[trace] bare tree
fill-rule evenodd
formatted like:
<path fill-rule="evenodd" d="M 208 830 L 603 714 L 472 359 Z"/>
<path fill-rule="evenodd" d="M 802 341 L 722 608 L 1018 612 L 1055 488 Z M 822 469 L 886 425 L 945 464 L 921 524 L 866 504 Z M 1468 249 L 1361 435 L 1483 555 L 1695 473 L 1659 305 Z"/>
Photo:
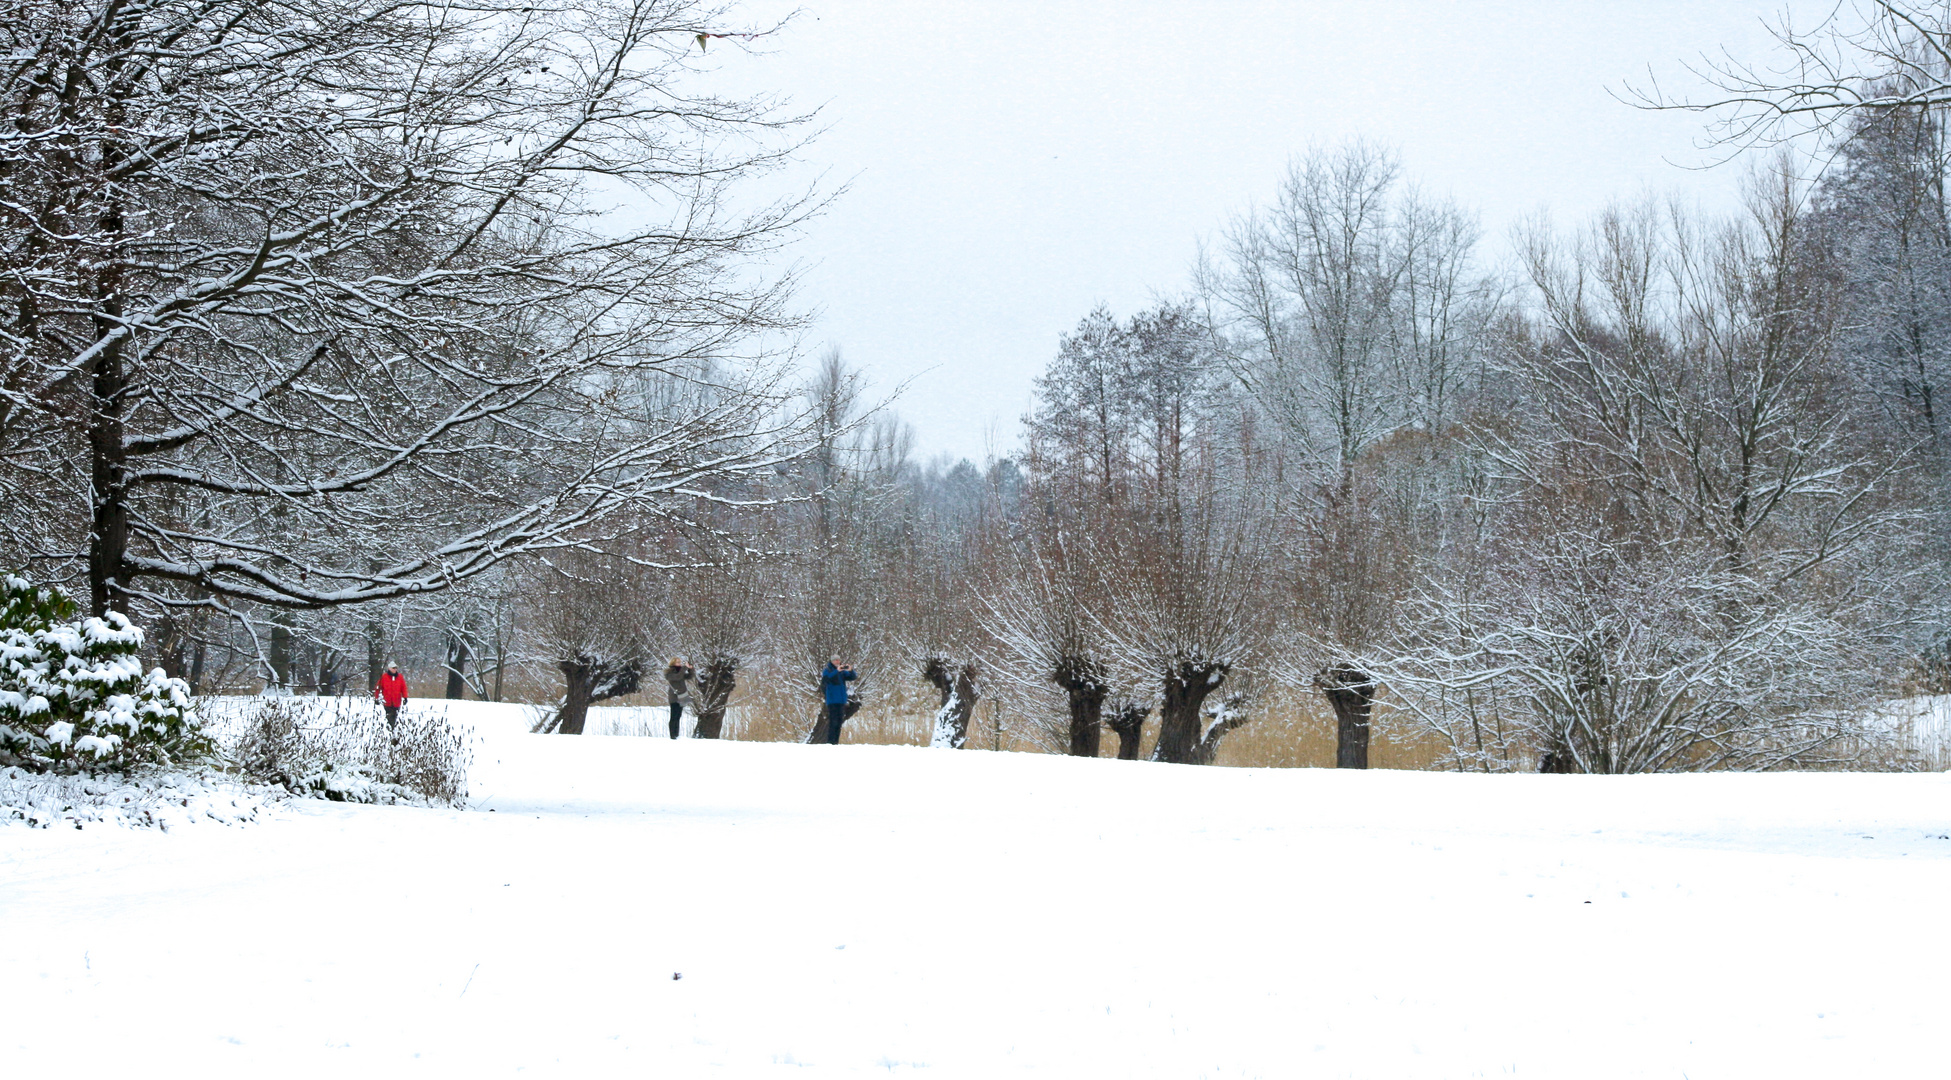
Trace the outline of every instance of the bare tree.
<path fill-rule="evenodd" d="M 750 555 L 729 555 L 684 574 L 681 595 L 675 598 L 676 616 L 683 638 L 693 644 L 689 652 L 695 657 L 699 691 L 693 737 L 717 739 L 723 734 L 725 716 L 742 664 L 754 653 L 761 624 L 759 571 Z"/>
<path fill-rule="evenodd" d="M 537 731 L 565 734 L 583 734 L 589 706 L 638 691 L 650 662 L 649 632 L 655 629 L 645 614 L 661 609 L 663 573 L 619 557 L 571 551 L 558 554 L 531 572 L 524 593 L 533 611 L 526 628 L 540 653 L 551 660 L 563 677 L 564 692 L 554 711 L 539 722 Z"/>
<path fill-rule="evenodd" d="M 1398 291 L 1404 282 L 1406 255 L 1397 239 L 1393 193 L 1401 171 L 1394 153 L 1357 141 L 1332 151 L 1316 149 L 1291 164 L 1273 205 L 1236 221 L 1225 241 L 1225 266 L 1202 273 L 1206 294 L 1221 316 L 1235 375 L 1284 434 L 1326 465 L 1329 489 L 1346 493 L 1356 461 L 1367 447 L 1402 422 L 1401 392 L 1390 371 Z"/>
<path fill-rule="evenodd" d="M 1095 553 L 1086 540 L 1056 532 L 1045 536 L 1029 535 L 983 590 L 980 618 L 999 655 L 993 667 L 1021 682 L 1054 684 L 1064 697 L 1065 713 L 1061 745 L 1072 756 L 1097 757 L 1101 747 L 1104 705 L 1115 685 L 1106 642 L 1091 609 L 1099 594 Z"/>
<path fill-rule="evenodd" d="M 1866 110 L 1853 116 L 1835 162 L 1817 187 L 1817 227 L 1830 250 L 1844 308 L 1839 348 L 1859 379 L 1887 405 L 1898 436 L 1926 440 L 1940 470 L 1951 452 L 1951 431 L 1947 431 L 1946 395 L 1951 383 L 1951 201 L 1946 198 L 1946 180 L 1951 169 L 1951 132 L 1947 132 L 1947 106 Z"/>
<path fill-rule="evenodd" d="M 1160 730 L 1152 760 L 1188 764 L 1200 759 L 1202 737 L 1207 734 L 1202 709 L 1208 696 L 1221 688 L 1233 670 L 1256 661 L 1266 644 L 1265 579 L 1261 560 L 1242 522 L 1220 520 L 1210 510 L 1192 514 L 1170 529 L 1131 527 L 1118 537 L 1104 578 L 1108 591 L 1102 628 L 1119 665 L 1136 676 L 1148 676 L 1159 690 Z"/>
<path fill-rule="evenodd" d="M 1676 209 L 1647 205 L 1606 214 L 1569 253 L 1536 233 L 1525 249 L 1542 325 L 1512 343 L 1508 369 L 1524 391 L 1519 423 L 1494 439 L 1491 452 L 1515 482 L 1478 581 L 1437 575 L 1414 606 L 1411 645 L 1372 661 L 1407 707 L 1437 722 L 1465 761 L 1490 762 L 1459 725 L 1477 722 L 1477 694 L 1496 695 L 1503 717 L 1525 731 L 1552 770 L 1605 772 L 1778 765 L 1824 761 L 1858 730 L 1864 710 L 1892 669 L 1893 651 L 1919 585 L 1915 503 L 1905 490 L 1905 461 L 1880 455 L 1836 351 L 1833 279 L 1803 241 L 1808 231 L 1802 190 L 1779 173 L 1756 185 L 1746 218 L 1709 228 Z"/>
<path fill-rule="evenodd" d="M 1897 109 L 1933 108 L 1951 103 L 1951 6 L 1914 0 L 1852 0 L 1837 5 L 1811 26 L 1799 29 L 1786 13 L 1769 27 L 1776 54 L 1763 64 L 1726 56 L 1687 68 L 1710 88 L 1697 98 L 1676 97 L 1654 84 L 1626 89 L 1630 99 L 1647 108 L 1710 113 L 1713 141 L 1736 150 L 1780 144 L 1814 132 L 1834 137 L 1847 131 L 1854 117 Z"/>
<path fill-rule="evenodd" d="M 891 679 L 901 650 L 890 638 L 882 569 L 891 552 L 879 531 L 889 496 L 887 477 L 872 467 L 883 450 L 873 439 L 880 404 L 864 402 L 865 376 L 845 363 L 837 349 L 828 349 L 801 388 L 801 399 L 811 419 L 810 448 L 783 476 L 796 505 L 771 536 L 779 549 L 791 555 L 773 567 L 773 591 L 778 600 L 765 629 L 775 677 L 807 696 L 807 742 L 822 741 L 826 725 L 819 673 L 830 657 L 839 656 L 854 666 L 861 680 L 852 687 L 857 701 Z"/>
<path fill-rule="evenodd" d="M 593 542 L 618 511 L 666 512 L 725 477 L 769 470 L 789 441 L 769 372 L 746 364 L 718 377 L 714 403 L 667 425 L 649 424 L 634 406 L 646 381 L 700 380 L 754 331 L 786 325 L 781 285 L 755 276 L 756 262 L 804 212 L 799 202 L 736 213 L 727 193 L 791 148 L 768 138 L 796 122 L 770 104 L 690 92 L 694 35 L 719 30 L 715 10 L 688 0 L 630 0 L 613 6 L 494 0 L 462 10 L 411 0 L 217 0 L 213 3 L 21 0 L 5 19 L 0 74 L 13 118 L 0 135 L 0 454 L 24 475 L 3 481 L 45 524 L 6 537 L 51 574 L 87 576 L 92 605 L 327 607 L 442 590 L 518 555 Z M 617 191 L 630 193 L 631 221 L 602 212 Z"/>
<path fill-rule="evenodd" d="M 1044 375 L 1035 380 L 1038 407 L 1024 420 L 1033 453 L 1049 460 L 1048 471 L 1090 491 L 1098 502 L 1112 502 L 1129 490 L 1133 425 L 1130 395 L 1132 383 L 1130 334 L 1107 308 L 1099 306 L 1061 339 L 1058 354 Z"/>

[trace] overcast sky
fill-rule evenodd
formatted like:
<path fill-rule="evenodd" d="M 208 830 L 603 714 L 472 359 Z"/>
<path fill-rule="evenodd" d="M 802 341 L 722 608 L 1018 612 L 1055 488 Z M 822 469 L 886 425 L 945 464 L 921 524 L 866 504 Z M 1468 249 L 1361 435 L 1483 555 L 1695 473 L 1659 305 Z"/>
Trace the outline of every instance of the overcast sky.
<path fill-rule="evenodd" d="M 1700 116 L 1637 111 L 1607 94 L 1655 73 L 1676 92 L 1700 87 L 1679 65 L 1724 47 L 1739 57 L 1768 58 L 1763 19 L 1780 11 L 1780 0 L 1412 2 L 914 2 L 910 0 L 813 0 L 760 57 L 713 49 L 727 82 L 775 89 L 820 110 L 825 133 L 805 154 L 805 167 L 852 186 L 794 249 L 810 265 L 800 299 L 819 313 L 808 346 L 836 345 L 883 388 L 913 380 L 895 408 L 917 428 L 922 456 L 1010 451 L 1035 377 L 1052 356 L 1058 337 L 1100 301 L 1122 315 L 1185 287 L 1197 246 L 1236 213 L 1271 194 L 1290 156 L 1357 135 L 1398 149 L 1410 180 L 1481 212 L 1490 257 L 1501 257 L 1511 224 L 1544 208 L 1562 225 L 1644 190 L 1684 193 L 1713 209 L 1729 208 L 1742 166 L 1701 169 Z M 790 6 L 755 2 L 745 10 L 763 19 Z"/>

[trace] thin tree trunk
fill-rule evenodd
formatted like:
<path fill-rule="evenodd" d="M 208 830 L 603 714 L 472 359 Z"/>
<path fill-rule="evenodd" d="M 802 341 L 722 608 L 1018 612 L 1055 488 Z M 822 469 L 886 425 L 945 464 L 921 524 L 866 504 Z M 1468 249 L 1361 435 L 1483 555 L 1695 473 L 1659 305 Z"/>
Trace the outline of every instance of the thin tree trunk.
<path fill-rule="evenodd" d="M 491 700 L 498 703 L 503 700 L 503 694 L 504 672 L 506 668 L 506 654 L 503 634 L 498 623 L 495 640 L 495 659 L 496 663 Z"/>
<path fill-rule="evenodd" d="M 269 660 L 273 685 L 287 689 L 291 686 L 292 632 L 287 620 L 289 616 L 281 612 L 271 627 L 270 637 Z"/>
<path fill-rule="evenodd" d="M 321 646 L 319 652 L 319 661 L 317 671 L 317 692 L 321 695 L 329 695 L 341 682 L 336 669 L 342 656 L 329 647 Z"/>
<path fill-rule="evenodd" d="M 383 626 L 376 620 L 369 620 L 366 625 L 367 665 L 368 677 L 366 689 L 369 693 L 377 688 L 379 679 L 385 667 L 385 646 Z"/>
<path fill-rule="evenodd" d="M 154 637 L 158 663 L 166 676 L 173 678 L 183 678 L 188 656 L 188 645 L 181 622 L 175 615 L 166 613 L 156 620 Z"/>
<path fill-rule="evenodd" d="M 464 696 L 465 684 L 464 672 L 470 658 L 470 652 L 466 641 L 457 634 L 451 637 L 448 652 L 446 698 L 450 700 L 459 700 Z"/>

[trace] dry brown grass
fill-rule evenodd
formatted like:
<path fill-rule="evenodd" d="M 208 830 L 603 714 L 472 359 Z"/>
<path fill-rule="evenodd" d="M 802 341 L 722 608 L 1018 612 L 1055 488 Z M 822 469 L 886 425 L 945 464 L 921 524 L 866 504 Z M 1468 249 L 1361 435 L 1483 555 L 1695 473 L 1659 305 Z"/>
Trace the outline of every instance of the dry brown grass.
<path fill-rule="evenodd" d="M 1332 710 L 1319 694 L 1282 691 L 1265 695 L 1253 706 L 1253 720 L 1223 739 L 1216 763 L 1223 766 L 1258 767 L 1334 767 L 1336 752 L 1336 727 Z M 1446 745 L 1441 739 L 1379 704 L 1371 733 L 1369 760 L 1370 768 L 1426 770 L 1450 767 L 1446 759 Z"/>

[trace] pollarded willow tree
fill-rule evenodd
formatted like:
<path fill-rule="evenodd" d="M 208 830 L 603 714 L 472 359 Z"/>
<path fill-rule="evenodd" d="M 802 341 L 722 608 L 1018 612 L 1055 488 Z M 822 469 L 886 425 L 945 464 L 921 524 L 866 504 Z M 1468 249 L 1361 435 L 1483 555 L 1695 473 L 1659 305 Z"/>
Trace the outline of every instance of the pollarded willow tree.
<path fill-rule="evenodd" d="M 756 264 L 809 208 L 803 200 L 734 210 L 733 185 L 780 162 L 795 119 L 770 101 L 719 98 L 696 66 L 698 35 L 721 33 L 721 10 L 689 0 L 492 0 L 461 6 L 406 0 L 11 0 L 1 23 L 0 89 L 9 116 L 0 137 L 0 488 L 6 504 L 5 560 L 32 563 L 39 577 L 86 578 L 91 607 L 324 607 L 437 591 L 523 553 L 601 542 L 614 514 L 673 515 L 726 480 L 771 467 L 794 434 L 762 362 L 735 359 L 754 333 L 787 324 L 783 287 Z M 685 410 L 660 414 L 645 406 L 668 381 L 716 384 Z"/>
<path fill-rule="evenodd" d="M 1103 580 L 1106 592 L 1100 628 L 1115 666 L 1127 672 L 1130 682 L 1150 681 L 1158 694 L 1160 729 L 1151 760 L 1172 763 L 1211 764 L 1221 738 L 1250 719 L 1240 699 L 1216 715 L 1206 709 L 1207 699 L 1227 686 L 1230 675 L 1259 661 L 1268 641 L 1268 576 L 1266 555 L 1248 521 L 1224 508 L 1203 503 L 1179 519 L 1163 523 L 1138 523 L 1117 530 L 1108 544 Z"/>
<path fill-rule="evenodd" d="M 1002 678 L 1011 679 L 1032 695 L 1048 684 L 1063 696 L 1064 719 L 1059 745 L 1071 756 L 1097 757 L 1101 749 L 1105 702 L 1117 688 L 1105 638 L 1091 611 L 1101 595 L 1094 574 L 1097 568 L 1088 540 L 1058 528 L 1024 537 L 980 595 L 977 616 L 999 655 L 994 665 Z"/>

